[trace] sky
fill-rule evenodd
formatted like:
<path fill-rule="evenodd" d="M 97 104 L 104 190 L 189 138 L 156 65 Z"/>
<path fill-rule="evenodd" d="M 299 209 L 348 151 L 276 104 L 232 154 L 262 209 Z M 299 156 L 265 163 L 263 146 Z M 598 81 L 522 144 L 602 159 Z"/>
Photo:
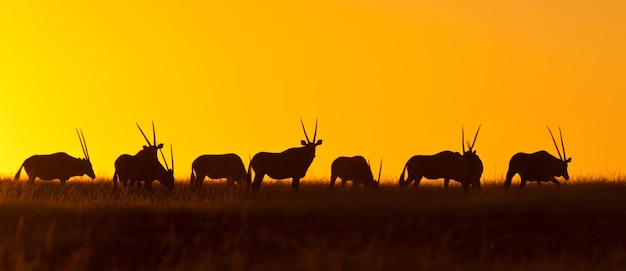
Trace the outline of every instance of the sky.
<path fill-rule="evenodd" d="M 485 166 L 483 178 L 499 180 L 506 174 L 510 157 L 515 153 L 545 150 L 557 156 L 546 125 L 556 132 L 561 126 L 568 158 L 572 157 L 569 176 L 622 176 L 626 170 L 626 106 L 626 3 L 622 1 L 550 0 L 409 1 L 405 0 L 229 1 L 144 1 L 4 0 L 0 4 L 0 175 L 12 176 L 28 156 L 63 151 L 77 157 L 83 157 L 75 129 L 83 129 L 97 177 L 111 178 L 116 157 L 124 153 L 134 154 L 146 143 L 134 124 L 138 122 L 149 133 L 151 120 L 155 122 L 158 142 L 173 144 L 177 177 L 189 178 L 192 160 L 203 154 L 238 153 L 247 165 L 249 157 L 260 151 L 279 152 L 299 145 L 304 136 L 299 122 L 302 118 L 310 137 L 318 120 L 317 138 L 324 140 L 307 175 L 311 178 L 329 177 L 331 162 L 339 156 L 362 155 L 372 161 L 374 172 L 378 171 L 378 160 L 384 159 L 382 178 L 397 180 L 405 163 L 412 155 L 437 153 L 444 150 L 461 151 L 461 126 L 465 127 L 466 139 L 473 137 L 477 127 L 482 125 L 475 147 Z"/>

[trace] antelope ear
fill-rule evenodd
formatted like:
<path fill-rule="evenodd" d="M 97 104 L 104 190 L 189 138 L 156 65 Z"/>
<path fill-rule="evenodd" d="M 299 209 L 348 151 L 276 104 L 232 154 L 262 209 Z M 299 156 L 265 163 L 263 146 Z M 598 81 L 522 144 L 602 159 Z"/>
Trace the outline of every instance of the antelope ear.
<path fill-rule="evenodd" d="M 301 140 L 301 144 L 304 145 L 308 144 L 305 142 L 307 141 Z"/>
<path fill-rule="evenodd" d="M 159 144 L 157 148 L 159 149 L 163 148 L 164 145 L 162 144 L 163 143 Z"/>
<path fill-rule="evenodd" d="M 572 161 L 572 158 L 571 157 L 567 159 L 566 162 L 568 163 Z"/>
<path fill-rule="evenodd" d="M 315 144 L 319 146 L 320 145 L 322 144 L 322 140 L 320 140 L 322 139 L 318 140 Z"/>

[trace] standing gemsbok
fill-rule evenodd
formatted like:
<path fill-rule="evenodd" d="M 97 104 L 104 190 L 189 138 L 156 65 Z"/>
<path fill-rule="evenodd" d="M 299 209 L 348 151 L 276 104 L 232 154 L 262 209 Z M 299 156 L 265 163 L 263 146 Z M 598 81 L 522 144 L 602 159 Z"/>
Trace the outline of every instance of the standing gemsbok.
<path fill-rule="evenodd" d="M 64 185 L 70 177 L 77 176 L 88 175 L 92 180 L 96 177 L 91 164 L 85 138 L 83 133 L 77 129 L 77 132 L 85 158 L 75 158 L 64 152 L 60 152 L 47 155 L 33 155 L 25 160 L 14 177 L 14 180 L 18 180 L 20 176 L 20 171 L 24 168 L 29 179 L 27 184 L 33 184 L 36 178 L 43 180 L 52 180 L 59 179 L 62 185 Z"/>
<path fill-rule="evenodd" d="M 205 177 L 212 179 L 217 179 L 226 178 L 229 186 L 231 186 L 235 184 L 242 185 L 246 179 L 246 169 L 241 158 L 237 154 L 229 153 L 230 154 L 212 155 L 201 155 L 194 160 L 192 164 L 192 171 L 190 179 L 190 183 L 192 187 L 200 187 L 204 181 Z"/>
<path fill-rule="evenodd" d="M 568 167 L 568 163 L 570 163 L 573 158 L 567 158 L 565 151 L 561 130 L 559 126 L 559 132 L 563 153 L 562 157 L 558 147 L 558 146 L 549 127 L 548 128 L 549 132 L 558 154 L 559 154 L 559 158 L 554 157 L 547 152 L 542 150 L 531 154 L 525 153 L 518 153 L 513 156 L 510 161 L 505 183 L 503 188 L 507 189 L 511 186 L 511 182 L 514 175 L 519 174 L 521 179 L 520 189 L 524 188 L 527 181 L 536 181 L 539 186 L 542 182 L 546 182 L 550 181 L 558 185 L 561 183 L 554 177 L 562 176 L 565 180 L 569 180 Z"/>
<path fill-rule="evenodd" d="M 433 180 L 443 178 L 444 180 L 444 188 L 448 188 L 450 178 L 462 184 L 463 188 L 466 192 L 471 188 L 476 189 L 480 189 L 480 180 L 483 170 L 483 164 L 473 148 L 480 130 L 479 126 L 471 145 L 468 141 L 464 142 L 464 130 L 462 127 L 462 141 L 463 155 L 457 152 L 445 151 L 432 155 L 417 155 L 410 158 L 405 165 L 401 174 L 399 182 L 400 186 L 406 186 L 415 181 L 414 186 L 418 186 L 422 178 L 433 179 Z M 469 151 L 465 151 L 465 143 L 468 145 Z M 409 172 L 405 182 L 405 171 Z"/>
<path fill-rule="evenodd" d="M 173 169 L 165 169 L 158 159 L 157 153 L 160 149 L 164 161 L 166 161 L 162 152 L 163 144 L 157 144 L 154 123 L 152 123 L 153 133 L 153 143 L 151 143 L 139 125 L 137 126 L 147 143 L 136 155 L 123 154 L 118 157 L 115 162 L 115 172 L 113 178 L 114 187 L 116 187 L 118 179 L 125 187 L 130 180 L 131 186 L 137 182 L 146 181 L 146 188 L 151 188 L 152 181 L 157 180 L 171 191 L 174 185 Z M 173 153 L 172 155 L 172 165 L 173 163 Z"/>
<path fill-rule="evenodd" d="M 331 165 L 331 172 L 330 187 L 333 187 L 337 178 L 341 179 L 342 188 L 348 180 L 352 180 L 354 186 L 362 185 L 374 190 L 378 187 L 382 170 L 382 158 L 379 170 L 378 180 L 375 180 L 370 165 L 363 156 L 345 157 L 342 156 L 335 159 Z"/>
<path fill-rule="evenodd" d="M 317 127 L 317 119 L 316 122 L 313 141 L 310 141 L 303 123 L 301 119 L 302 127 L 307 141 L 301 140 L 302 147 L 291 148 L 279 153 L 261 152 L 254 155 L 250 162 L 246 180 L 249 186 L 250 185 L 252 170 L 256 173 L 252 187 L 252 191 L 257 193 L 260 188 L 264 176 L 267 175 L 271 178 L 279 180 L 282 179 L 292 178 L 292 188 L 296 190 L 299 189 L 299 180 L 304 177 L 315 156 L 316 147 L 322 144 L 322 139 L 316 141 Z"/>

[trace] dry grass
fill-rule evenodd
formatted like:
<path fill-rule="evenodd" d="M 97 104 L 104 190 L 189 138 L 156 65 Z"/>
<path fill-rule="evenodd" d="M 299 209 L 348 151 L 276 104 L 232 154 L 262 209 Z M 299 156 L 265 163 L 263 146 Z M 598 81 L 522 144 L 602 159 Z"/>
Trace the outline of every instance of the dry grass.
<path fill-rule="evenodd" d="M 49 183 L 38 181 L 33 186 L 7 180 L 0 181 L 0 270 L 267 270 L 271 269 L 310 270 L 356 270 L 441 269 L 523 270 L 527 269 L 550 270 L 622 269 L 626 264 L 626 196 L 626 181 L 595 178 L 564 183 L 560 188 L 550 184 L 539 186 L 530 183 L 525 190 L 512 189 L 505 192 L 497 182 L 488 182 L 481 191 L 465 195 L 457 184 L 444 191 L 441 182 L 424 182 L 416 189 L 409 187 L 401 189 L 390 181 L 376 192 L 350 187 L 329 189 L 323 180 L 303 182 L 299 193 L 292 192 L 289 181 L 264 182 L 259 195 L 250 195 L 240 188 L 228 189 L 223 182 L 206 182 L 202 189 L 192 191 L 182 180 L 171 193 L 155 184 L 154 191 L 132 190 L 113 190 L 109 181 L 70 182 L 63 188 L 56 182 Z"/>

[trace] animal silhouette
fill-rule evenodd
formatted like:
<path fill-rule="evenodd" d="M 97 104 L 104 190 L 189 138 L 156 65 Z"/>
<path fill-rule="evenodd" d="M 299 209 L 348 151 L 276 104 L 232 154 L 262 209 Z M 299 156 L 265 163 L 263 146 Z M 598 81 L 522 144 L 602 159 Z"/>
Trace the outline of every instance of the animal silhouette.
<path fill-rule="evenodd" d="M 20 174 L 23 167 L 28 177 L 28 184 L 33 184 L 36 178 L 43 180 L 52 180 L 59 179 L 61 184 L 64 185 L 70 177 L 77 176 L 88 175 L 92 180 L 96 177 L 90 160 L 85 138 L 83 133 L 77 129 L 77 132 L 85 158 L 75 158 L 64 152 L 60 152 L 46 155 L 33 155 L 25 160 L 14 177 L 14 180 L 19 180 Z"/>
<path fill-rule="evenodd" d="M 568 165 L 571 162 L 572 158 L 567 158 L 565 151 L 561 130 L 559 126 L 559 132 L 563 153 L 562 157 L 558 147 L 558 146 L 549 127 L 548 129 L 558 154 L 560 155 L 558 159 L 544 150 L 528 154 L 521 152 L 514 155 L 510 160 L 509 167 L 504 185 L 504 189 L 508 189 L 511 185 L 512 179 L 518 173 L 521 179 L 520 188 L 522 190 L 528 181 L 536 181 L 539 186 L 542 182 L 546 182 L 550 181 L 558 185 L 561 183 L 554 177 L 562 176 L 565 180 L 569 180 Z"/>
<path fill-rule="evenodd" d="M 172 167 L 170 168 L 164 155 L 162 149 L 159 149 L 163 160 L 165 164 L 165 167 L 162 166 L 153 168 L 151 176 L 144 178 L 130 179 L 129 187 L 133 187 L 136 183 L 139 188 L 142 181 L 144 182 L 144 187 L 147 189 L 152 189 L 152 184 L 155 179 L 171 191 L 174 187 L 174 165 L 173 148 L 170 142 L 170 150 Z"/>
<path fill-rule="evenodd" d="M 337 178 L 340 178 L 342 186 L 344 186 L 348 180 L 352 180 L 354 186 L 362 185 L 375 190 L 378 187 L 382 170 L 382 158 L 379 173 L 378 180 L 374 179 L 370 165 L 363 156 L 346 157 L 342 156 L 334 160 L 331 166 L 331 172 L 330 187 L 333 187 Z"/>
<path fill-rule="evenodd" d="M 158 161 L 157 152 L 160 151 L 164 161 L 167 163 L 162 151 L 163 144 L 157 144 L 154 123 L 152 123 L 153 133 L 153 143 L 150 142 L 141 128 L 137 123 L 137 126 L 147 143 L 136 155 L 123 154 L 118 157 L 115 162 L 115 172 L 113 178 L 114 189 L 116 188 L 118 179 L 125 188 L 129 181 L 131 188 L 135 183 L 140 184 L 139 182 L 144 181 L 146 188 L 150 189 L 153 181 L 157 180 L 171 191 L 174 187 L 173 164 L 173 149 L 172 152 L 172 169 L 166 168 Z"/>
<path fill-rule="evenodd" d="M 410 158 L 405 165 L 401 174 L 399 181 L 400 186 L 406 186 L 413 182 L 415 187 L 418 186 L 422 178 L 433 179 L 444 179 L 444 188 L 447 188 L 451 179 L 461 183 L 463 188 L 466 192 L 471 188 L 476 189 L 480 189 L 480 180 L 483 170 L 483 164 L 473 148 L 480 130 L 480 125 L 475 135 L 474 140 L 471 144 L 467 140 L 468 151 L 465 150 L 464 130 L 462 127 L 462 141 L 463 155 L 457 152 L 447 151 L 443 151 L 433 155 L 416 155 Z M 408 171 L 407 179 L 405 181 L 405 172 Z"/>
<path fill-rule="evenodd" d="M 316 141 L 317 127 L 317 119 L 316 122 L 313 141 L 310 141 L 303 123 L 301 119 L 302 127 L 307 141 L 301 140 L 302 147 L 292 148 L 286 150 L 280 153 L 262 152 L 255 154 L 251 160 L 246 179 L 249 188 L 252 171 L 255 172 L 254 182 L 252 184 L 252 192 L 258 192 L 264 177 L 266 174 L 271 178 L 279 180 L 282 179 L 292 178 L 292 187 L 295 191 L 299 189 L 299 180 L 304 177 L 315 156 L 316 147 L 322 144 L 322 139 Z"/>
<path fill-rule="evenodd" d="M 210 155 L 201 155 L 194 160 L 192 164 L 192 171 L 190 181 L 191 186 L 196 187 L 201 186 L 206 176 L 211 179 L 217 179 L 226 178 L 228 185 L 234 185 L 235 183 L 241 185 L 246 181 L 246 169 L 241 158 L 237 154 L 229 153 L 230 154 Z"/>

